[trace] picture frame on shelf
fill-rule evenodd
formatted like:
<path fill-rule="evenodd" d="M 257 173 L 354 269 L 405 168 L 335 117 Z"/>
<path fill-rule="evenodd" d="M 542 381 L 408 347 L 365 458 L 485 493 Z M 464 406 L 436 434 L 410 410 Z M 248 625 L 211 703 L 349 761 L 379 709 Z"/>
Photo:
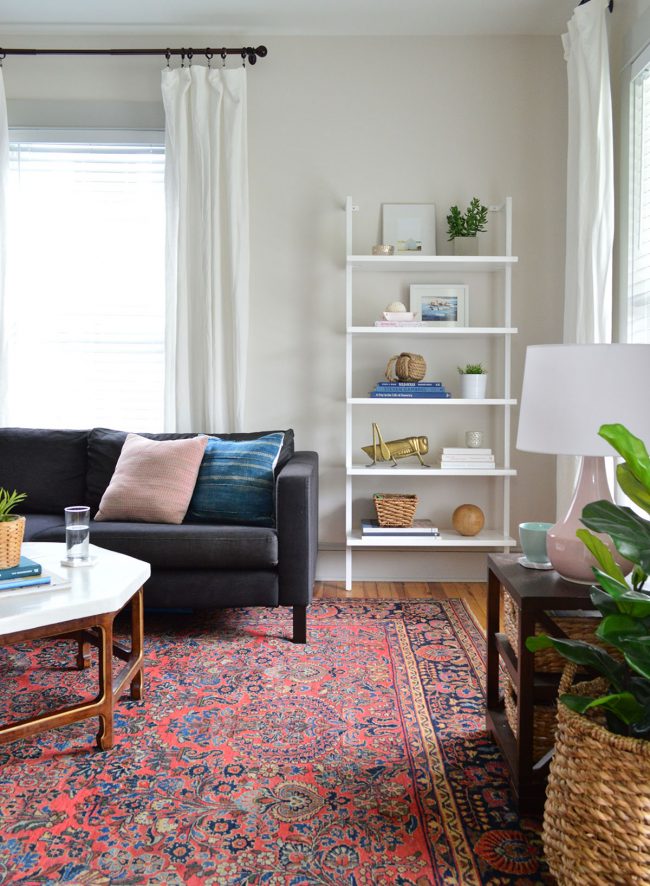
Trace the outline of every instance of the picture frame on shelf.
<path fill-rule="evenodd" d="M 382 240 L 384 244 L 393 245 L 395 250 L 395 255 L 409 256 L 422 255 L 436 255 L 436 219 L 435 204 L 382 204 Z"/>
<path fill-rule="evenodd" d="M 410 289 L 410 310 L 413 314 L 414 320 L 430 323 L 434 326 L 447 327 L 464 327 L 469 325 L 469 286 L 462 284 L 411 284 Z"/>

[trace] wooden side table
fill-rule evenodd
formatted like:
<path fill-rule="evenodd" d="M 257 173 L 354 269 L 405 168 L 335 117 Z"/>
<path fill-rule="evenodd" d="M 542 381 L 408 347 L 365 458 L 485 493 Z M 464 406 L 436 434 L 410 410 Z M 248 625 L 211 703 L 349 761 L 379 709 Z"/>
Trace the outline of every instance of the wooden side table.
<path fill-rule="evenodd" d="M 524 640 L 534 634 L 536 624 L 541 624 L 550 635 L 565 636 L 561 630 L 546 614 L 548 610 L 591 610 L 590 586 L 569 582 L 561 578 L 557 572 L 527 569 L 518 564 L 518 555 L 494 554 L 488 556 L 487 651 L 487 729 L 501 749 L 510 771 L 510 777 L 520 812 L 539 812 L 543 805 L 549 760 L 536 761 L 533 757 L 533 726 L 534 704 L 554 702 L 560 675 L 534 673 L 534 655 L 527 650 Z M 518 611 L 518 641 L 519 655 L 515 654 L 505 634 L 499 632 L 501 587 L 508 591 Z M 499 688 L 499 670 L 502 662 L 514 686 L 517 698 L 517 738 L 513 733 L 508 722 Z"/>

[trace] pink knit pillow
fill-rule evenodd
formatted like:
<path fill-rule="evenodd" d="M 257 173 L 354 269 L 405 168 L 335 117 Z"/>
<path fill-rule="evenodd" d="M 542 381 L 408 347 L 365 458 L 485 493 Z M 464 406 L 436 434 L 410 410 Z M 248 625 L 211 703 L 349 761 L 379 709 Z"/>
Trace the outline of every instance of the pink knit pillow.
<path fill-rule="evenodd" d="M 102 498 L 95 521 L 110 521 L 114 520 L 180 524 L 183 520 L 192 495 L 208 437 L 200 436 L 194 438 L 162 441 L 151 440 L 135 434 L 128 434 L 109 485 Z"/>

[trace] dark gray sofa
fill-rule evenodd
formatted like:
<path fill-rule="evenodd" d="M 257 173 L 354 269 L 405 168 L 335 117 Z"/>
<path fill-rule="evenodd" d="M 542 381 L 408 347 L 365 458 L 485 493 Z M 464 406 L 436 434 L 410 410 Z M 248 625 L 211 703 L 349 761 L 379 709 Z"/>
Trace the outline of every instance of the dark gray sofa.
<path fill-rule="evenodd" d="M 295 642 L 306 642 L 306 609 L 311 600 L 315 573 L 318 531 L 318 455 L 314 452 L 294 452 L 293 431 L 287 431 L 276 469 L 275 494 L 275 527 L 185 522 L 181 525 L 91 521 L 91 544 L 142 559 L 152 565 L 152 575 L 145 587 L 145 606 L 168 608 L 215 608 L 249 606 L 293 606 L 293 637 Z M 94 517 L 116 464 L 127 433 L 103 428 L 87 430 L 54 430 L 19 428 L 0 428 L 0 486 L 28 493 L 19 511 L 27 517 L 25 541 L 65 541 L 63 507 L 78 504 L 88 504 Z M 187 438 L 194 434 L 142 434 L 156 440 Z M 252 439 L 268 432 L 244 434 L 219 434 L 223 439 Z"/>

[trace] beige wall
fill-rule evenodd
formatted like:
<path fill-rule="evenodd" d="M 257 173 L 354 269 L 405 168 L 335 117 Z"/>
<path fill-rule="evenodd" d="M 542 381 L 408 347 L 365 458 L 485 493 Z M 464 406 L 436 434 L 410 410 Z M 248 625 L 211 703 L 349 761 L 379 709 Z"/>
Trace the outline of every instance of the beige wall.
<path fill-rule="evenodd" d="M 252 276 L 248 419 L 250 429 L 294 426 L 298 447 L 318 449 L 321 456 L 321 541 L 339 547 L 344 539 L 344 199 L 349 193 L 362 207 L 354 248 L 366 252 L 379 237 L 382 202 L 436 202 L 438 209 L 438 252 L 450 251 L 443 228 L 447 207 L 477 195 L 491 204 L 511 194 L 514 207 L 514 251 L 521 259 L 513 274 L 513 318 L 520 331 L 513 344 L 513 394 L 518 398 L 526 345 L 561 340 L 564 256 L 566 121 L 565 67 L 559 38 L 435 38 L 409 39 L 268 38 L 269 56 L 249 72 L 250 181 L 252 221 Z M 9 100 L 127 102 L 159 102 L 159 61 L 152 59 L 9 59 L 3 68 Z M 460 553 L 430 556 L 392 555 L 354 556 L 361 576 L 464 578 L 483 576 L 484 555 Z M 512 532 L 521 520 L 554 518 L 554 458 L 513 452 L 519 476 L 512 484 Z M 323 558 L 323 572 L 341 576 L 340 554 Z M 46 45 L 47 39 L 11 38 L 11 45 Z M 459 501 L 471 499 L 471 480 L 458 488 Z M 116 38 L 106 44 L 126 45 L 126 40 Z"/>

